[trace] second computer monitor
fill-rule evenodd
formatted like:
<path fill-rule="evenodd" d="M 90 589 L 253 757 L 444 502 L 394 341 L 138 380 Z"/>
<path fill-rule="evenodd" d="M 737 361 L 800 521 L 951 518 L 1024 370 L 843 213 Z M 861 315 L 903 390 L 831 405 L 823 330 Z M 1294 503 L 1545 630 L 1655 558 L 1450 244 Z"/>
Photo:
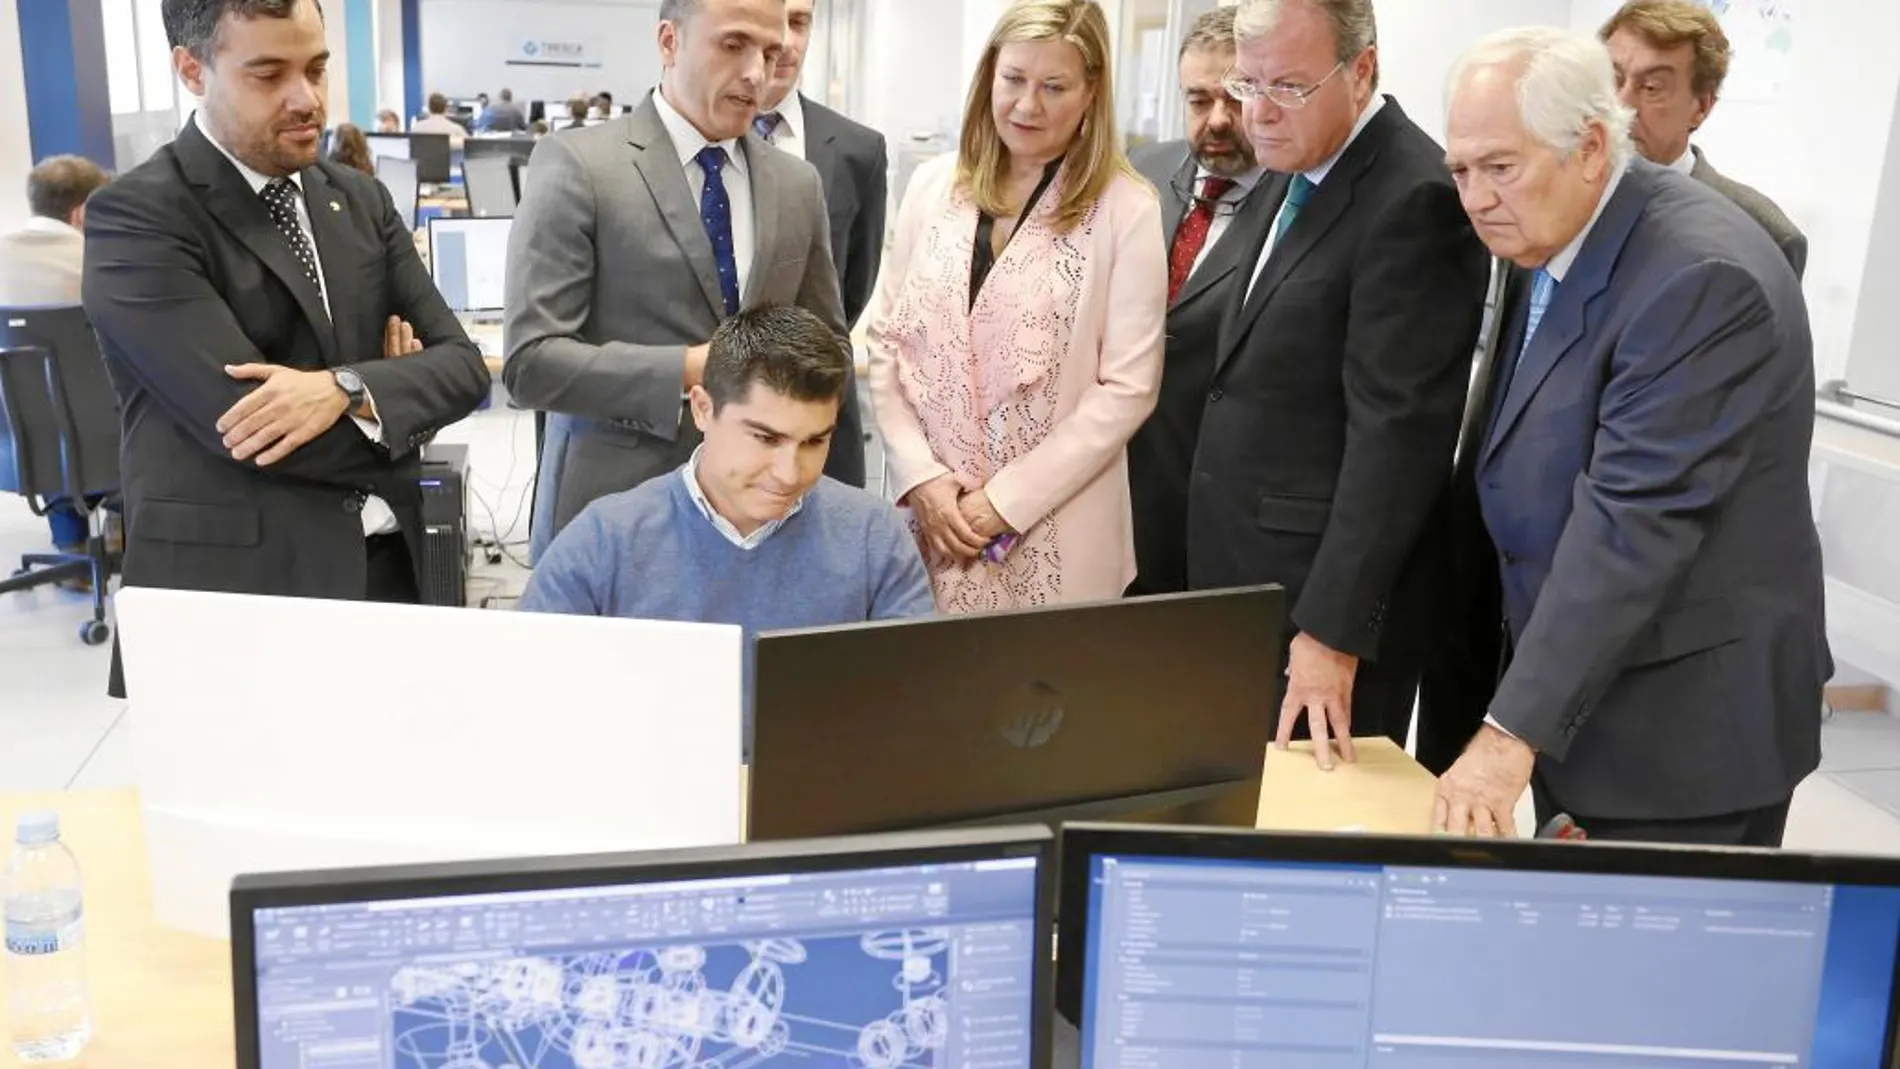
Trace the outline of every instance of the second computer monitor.
<path fill-rule="evenodd" d="M 405 133 L 369 133 L 364 135 L 372 159 L 388 158 L 411 159 L 412 155 L 410 136 Z"/>
<path fill-rule="evenodd" d="M 1201 807 L 1197 821 L 1253 825 L 1272 714 L 1279 704 L 1284 594 L 1277 586 L 984 614 L 951 616 L 761 635 L 756 644 L 749 834 L 764 839 L 1016 820 L 1123 819 L 1146 814 L 1175 821 L 1186 807 Z"/>
<path fill-rule="evenodd" d="M 344 1064 L 405 1069 L 625 1067 L 974 1067 L 1038 1069 L 1046 1065 L 1054 865 L 1047 831 L 1039 828 L 754 846 L 722 850 L 240 878 L 230 893 L 239 1069 L 289 1069 Z"/>
<path fill-rule="evenodd" d="M 516 195 L 512 159 L 507 156 L 470 156 L 464 162 L 464 185 L 469 207 L 469 214 L 477 218 L 504 218 L 513 216 L 516 208 Z"/>
<path fill-rule="evenodd" d="M 419 195 L 419 183 L 415 161 L 403 157 L 379 156 L 376 160 L 376 176 L 389 192 L 395 208 L 407 230 L 413 231 L 416 227 L 417 208 Z"/>
<path fill-rule="evenodd" d="M 1550 843 L 1287 835 L 1095 825 L 1063 828 L 1059 1009 L 1081 1029 L 1081 1069 L 1191 1069 L 1285 1065 L 1313 1069 L 1700 1069 L 1741 1066 L 1883 1069 L 1892 1064 L 1896 950 L 1900 945 L 1900 861 Z"/>
<path fill-rule="evenodd" d="M 431 271 L 438 288 L 451 309 L 459 313 L 499 312 L 503 308 L 505 273 L 511 218 L 438 218 L 429 220 L 429 242 Z"/>

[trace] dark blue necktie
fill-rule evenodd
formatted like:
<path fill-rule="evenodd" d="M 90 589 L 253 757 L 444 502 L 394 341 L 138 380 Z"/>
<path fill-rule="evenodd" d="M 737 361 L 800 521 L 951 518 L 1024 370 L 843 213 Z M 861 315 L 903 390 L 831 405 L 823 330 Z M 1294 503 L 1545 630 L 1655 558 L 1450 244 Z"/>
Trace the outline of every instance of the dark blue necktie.
<path fill-rule="evenodd" d="M 738 312 L 740 300 L 733 239 L 731 203 L 721 174 L 727 160 L 725 150 L 717 145 L 708 145 L 696 155 L 695 160 L 706 175 L 700 203 L 700 215 L 713 249 L 718 277 L 726 315 Z"/>

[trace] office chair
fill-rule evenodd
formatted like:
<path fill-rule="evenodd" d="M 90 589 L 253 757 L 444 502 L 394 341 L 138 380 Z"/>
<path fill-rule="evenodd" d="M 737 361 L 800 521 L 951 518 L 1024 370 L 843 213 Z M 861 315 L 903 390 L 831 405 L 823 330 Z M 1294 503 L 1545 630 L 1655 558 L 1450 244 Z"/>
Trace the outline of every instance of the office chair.
<path fill-rule="evenodd" d="M 93 615 L 80 626 L 80 638 L 88 645 L 100 645 L 110 637 L 105 601 L 108 584 L 119 563 L 94 519 L 100 506 L 88 506 L 88 498 L 116 498 L 119 490 L 119 404 L 83 308 L 0 309 L 0 489 L 24 496 L 35 515 L 45 516 L 50 499 L 65 497 L 87 519 L 89 534 L 85 553 L 25 554 L 12 578 L 0 580 L 0 595 L 82 577 L 92 580 Z"/>

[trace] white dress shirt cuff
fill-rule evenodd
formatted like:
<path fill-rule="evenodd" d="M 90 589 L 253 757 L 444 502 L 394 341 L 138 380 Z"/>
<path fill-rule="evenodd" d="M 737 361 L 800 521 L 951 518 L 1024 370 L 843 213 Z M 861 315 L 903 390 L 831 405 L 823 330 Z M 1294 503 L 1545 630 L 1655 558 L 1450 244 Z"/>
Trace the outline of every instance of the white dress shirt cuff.
<path fill-rule="evenodd" d="M 1496 730 L 1514 740 L 1522 741 L 1516 735 L 1497 721 L 1493 715 L 1487 714 L 1484 720 L 1484 724 Z"/>
<path fill-rule="evenodd" d="M 350 417 L 352 421 L 369 440 L 378 445 L 384 444 L 382 425 L 376 411 L 376 407 L 373 396 L 369 392 L 366 386 L 364 393 L 366 403 L 371 413 L 371 418 L 367 419 L 361 418 L 351 413 Z"/>

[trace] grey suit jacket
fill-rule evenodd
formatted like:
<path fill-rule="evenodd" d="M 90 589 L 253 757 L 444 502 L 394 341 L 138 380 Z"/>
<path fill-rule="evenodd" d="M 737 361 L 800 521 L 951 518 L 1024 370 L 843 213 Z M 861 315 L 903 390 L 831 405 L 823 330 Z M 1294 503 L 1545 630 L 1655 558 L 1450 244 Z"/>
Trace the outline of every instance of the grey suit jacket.
<path fill-rule="evenodd" d="M 888 201 L 888 158 L 884 136 L 800 95 L 806 126 L 804 133 L 805 157 L 820 175 L 829 214 L 832 254 L 840 282 L 846 321 L 854 325 L 870 302 L 881 263 Z"/>
<path fill-rule="evenodd" d="M 537 557 L 560 528 L 596 498 L 631 488 L 684 462 L 699 439 L 681 400 L 684 352 L 708 340 L 724 315 L 715 258 L 677 153 L 650 98 L 631 116 L 542 139 L 533 155 L 534 178 L 511 232 L 505 291 L 504 380 L 520 405 L 549 412 L 538 484 L 531 548 Z M 757 236 L 755 260 L 741 298 L 742 308 L 794 304 L 812 311 L 844 338 L 846 329 L 818 175 L 810 166 L 748 135 L 742 145 L 751 179 Z M 842 481 L 863 484 L 862 430 L 853 388 L 848 392 L 826 471 Z"/>
<path fill-rule="evenodd" d="M 1576 816 L 1639 820 L 1709 818 L 1784 802 L 1818 760 L 1822 686 L 1833 670 L 1825 633 L 1821 547 L 1812 518 L 1807 469 L 1816 407 L 1810 331 L 1800 286 L 1773 244 L 1712 190 L 1667 169 L 1637 159 L 1599 217 L 1527 345 L 1523 279 L 1508 287 L 1487 431 L 1476 445 L 1476 491 L 1499 564 L 1503 613 L 1516 649 L 1489 708 L 1501 725 L 1539 750 L 1538 770 L 1557 805 Z"/>
<path fill-rule="evenodd" d="M 1197 269 L 1192 272 L 1168 311 L 1163 375 L 1156 409 L 1129 443 L 1128 452 L 1138 575 L 1129 592 L 1143 595 L 1185 591 L 1188 483 L 1212 375 L 1219 330 L 1239 278 L 1244 280 L 1248 248 L 1255 233 L 1276 208 L 1266 196 L 1249 196 Z M 1185 140 L 1142 146 L 1131 154 L 1131 163 L 1156 189 L 1160 200 L 1164 244 L 1170 248 L 1191 204 L 1180 195 L 1193 181 L 1197 170 Z M 1268 184 L 1264 176 L 1255 190 Z"/>
<path fill-rule="evenodd" d="M 1719 192 L 1746 212 L 1773 238 L 1799 279 L 1804 275 L 1808 249 L 1806 236 L 1771 199 L 1753 188 L 1724 176 L 1709 164 L 1699 147 L 1691 146 L 1695 161 L 1691 176 Z"/>

